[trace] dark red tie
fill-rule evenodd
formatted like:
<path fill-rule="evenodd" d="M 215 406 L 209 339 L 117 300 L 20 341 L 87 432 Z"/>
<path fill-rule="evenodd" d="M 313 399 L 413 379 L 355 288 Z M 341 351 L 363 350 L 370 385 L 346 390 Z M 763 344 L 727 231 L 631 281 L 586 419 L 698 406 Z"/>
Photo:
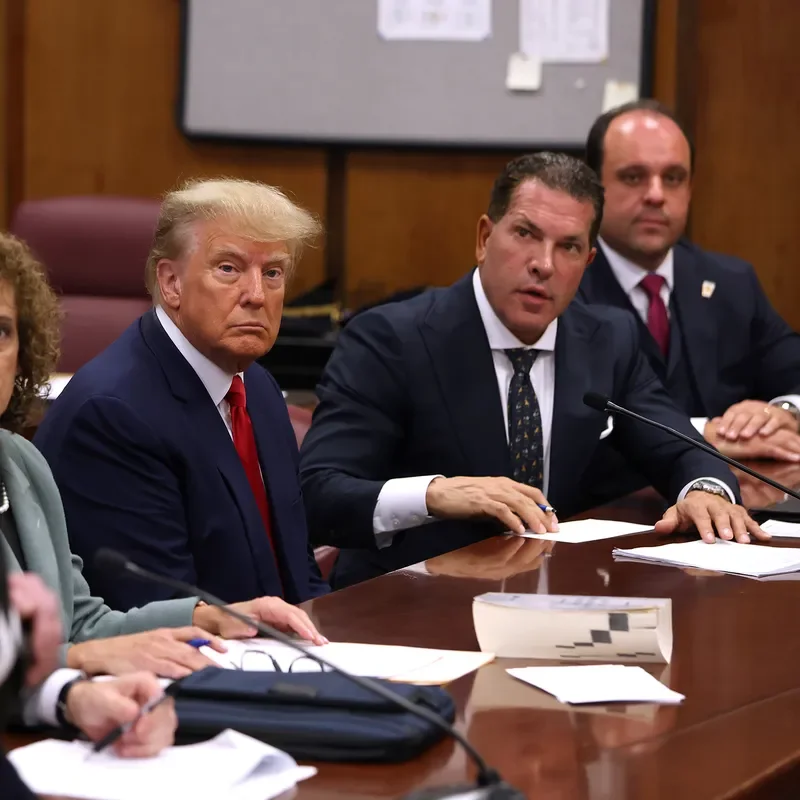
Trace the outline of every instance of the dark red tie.
<path fill-rule="evenodd" d="M 225 398 L 229 404 L 234 445 L 242 463 L 261 515 L 273 555 L 276 556 L 272 533 L 271 520 L 266 490 L 260 469 L 257 448 L 251 420 L 246 405 L 246 391 L 242 380 L 238 375 L 233 378 L 230 389 Z"/>
<path fill-rule="evenodd" d="M 642 279 L 639 285 L 648 294 L 649 304 L 647 316 L 647 326 L 649 331 L 658 345 L 662 353 L 666 357 L 669 350 L 670 331 L 669 320 L 666 307 L 661 296 L 661 290 L 667 280 L 662 276 L 655 274 L 649 274 Z"/>

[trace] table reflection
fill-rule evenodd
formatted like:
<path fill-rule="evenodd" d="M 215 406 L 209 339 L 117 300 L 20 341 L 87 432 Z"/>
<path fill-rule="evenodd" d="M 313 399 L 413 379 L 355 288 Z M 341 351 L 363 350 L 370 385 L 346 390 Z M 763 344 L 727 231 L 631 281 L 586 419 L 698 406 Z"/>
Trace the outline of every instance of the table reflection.
<path fill-rule="evenodd" d="M 552 552 L 556 542 L 538 539 L 531 539 L 513 536 L 491 538 L 462 549 L 440 555 L 425 562 L 425 567 L 430 575 L 501 581 L 521 573 L 539 570 Z"/>
<path fill-rule="evenodd" d="M 743 505 L 748 508 L 759 508 L 782 502 L 785 498 L 785 494 L 779 490 L 739 470 L 734 468 L 733 471 L 739 483 L 742 496 Z M 800 464 L 780 462 L 764 462 L 752 465 L 754 469 L 775 481 L 793 489 L 800 488 Z"/>

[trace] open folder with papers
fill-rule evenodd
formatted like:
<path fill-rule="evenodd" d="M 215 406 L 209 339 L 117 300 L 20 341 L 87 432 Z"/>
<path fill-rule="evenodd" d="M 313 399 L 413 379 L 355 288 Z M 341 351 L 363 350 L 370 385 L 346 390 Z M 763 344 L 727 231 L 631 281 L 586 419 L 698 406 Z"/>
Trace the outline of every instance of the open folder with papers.
<path fill-rule="evenodd" d="M 437 685 L 448 683 L 479 668 L 494 659 L 494 653 L 444 650 L 412 647 L 350 643 L 331 643 L 321 646 L 301 644 L 304 651 L 318 655 L 343 670 L 358 676 L 377 678 L 406 683 Z M 227 653 L 219 653 L 206 646 L 200 651 L 221 667 L 251 671 L 320 672 L 320 665 L 288 646 L 274 640 L 256 638 L 254 639 L 225 641 Z"/>
<path fill-rule="evenodd" d="M 745 544 L 717 539 L 712 545 L 699 540 L 682 543 L 672 543 L 660 546 L 613 550 L 614 560 L 632 560 L 671 566 L 695 568 L 749 577 L 763 577 L 796 572 L 800 569 L 800 548 L 773 547 L 753 544 Z"/>
<path fill-rule="evenodd" d="M 47 795 L 83 798 L 87 800 L 169 800 L 184 798 L 199 800 L 270 800 L 317 773 L 314 767 L 299 767 L 291 756 L 267 744 L 228 729 L 208 741 L 198 744 L 167 748 L 155 757 L 140 759 L 120 759 L 111 749 L 92 755 L 90 743 L 45 740 L 11 751 L 9 758 L 21 777 L 35 793 Z"/>

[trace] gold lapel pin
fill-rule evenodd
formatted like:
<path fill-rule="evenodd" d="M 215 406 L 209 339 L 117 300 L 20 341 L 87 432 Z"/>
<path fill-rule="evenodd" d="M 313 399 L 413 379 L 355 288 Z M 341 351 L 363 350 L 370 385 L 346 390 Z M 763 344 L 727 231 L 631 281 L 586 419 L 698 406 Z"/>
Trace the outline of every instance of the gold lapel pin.
<path fill-rule="evenodd" d="M 702 297 L 707 299 L 712 297 L 714 293 L 716 286 L 715 282 L 711 281 L 703 281 L 701 289 L 701 293 Z"/>

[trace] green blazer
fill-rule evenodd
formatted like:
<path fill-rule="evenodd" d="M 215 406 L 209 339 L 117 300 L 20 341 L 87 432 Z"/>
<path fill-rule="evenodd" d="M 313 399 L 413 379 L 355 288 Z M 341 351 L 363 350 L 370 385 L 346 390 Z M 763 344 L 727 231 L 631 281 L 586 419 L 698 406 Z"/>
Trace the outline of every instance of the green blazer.
<path fill-rule="evenodd" d="M 64 664 L 69 643 L 140 632 L 162 627 L 177 627 L 191 625 L 197 598 L 178 599 L 155 602 L 124 612 L 110 609 L 101 598 L 92 596 L 89 586 L 82 574 L 82 560 L 71 553 L 62 502 L 50 469 L 42 454 L 23 437 L 0 429 L 0 475 L 5 484 L 25 560 L 25 570 L 39 575 L 46 585 L 56 593 L 61 601 L 64 629 L 68 642 L 62 649 L 61 657 Z M 19 571 L 21 567 L 4 537 L 0 537 L 8 568 L 12 571 Z"/>

